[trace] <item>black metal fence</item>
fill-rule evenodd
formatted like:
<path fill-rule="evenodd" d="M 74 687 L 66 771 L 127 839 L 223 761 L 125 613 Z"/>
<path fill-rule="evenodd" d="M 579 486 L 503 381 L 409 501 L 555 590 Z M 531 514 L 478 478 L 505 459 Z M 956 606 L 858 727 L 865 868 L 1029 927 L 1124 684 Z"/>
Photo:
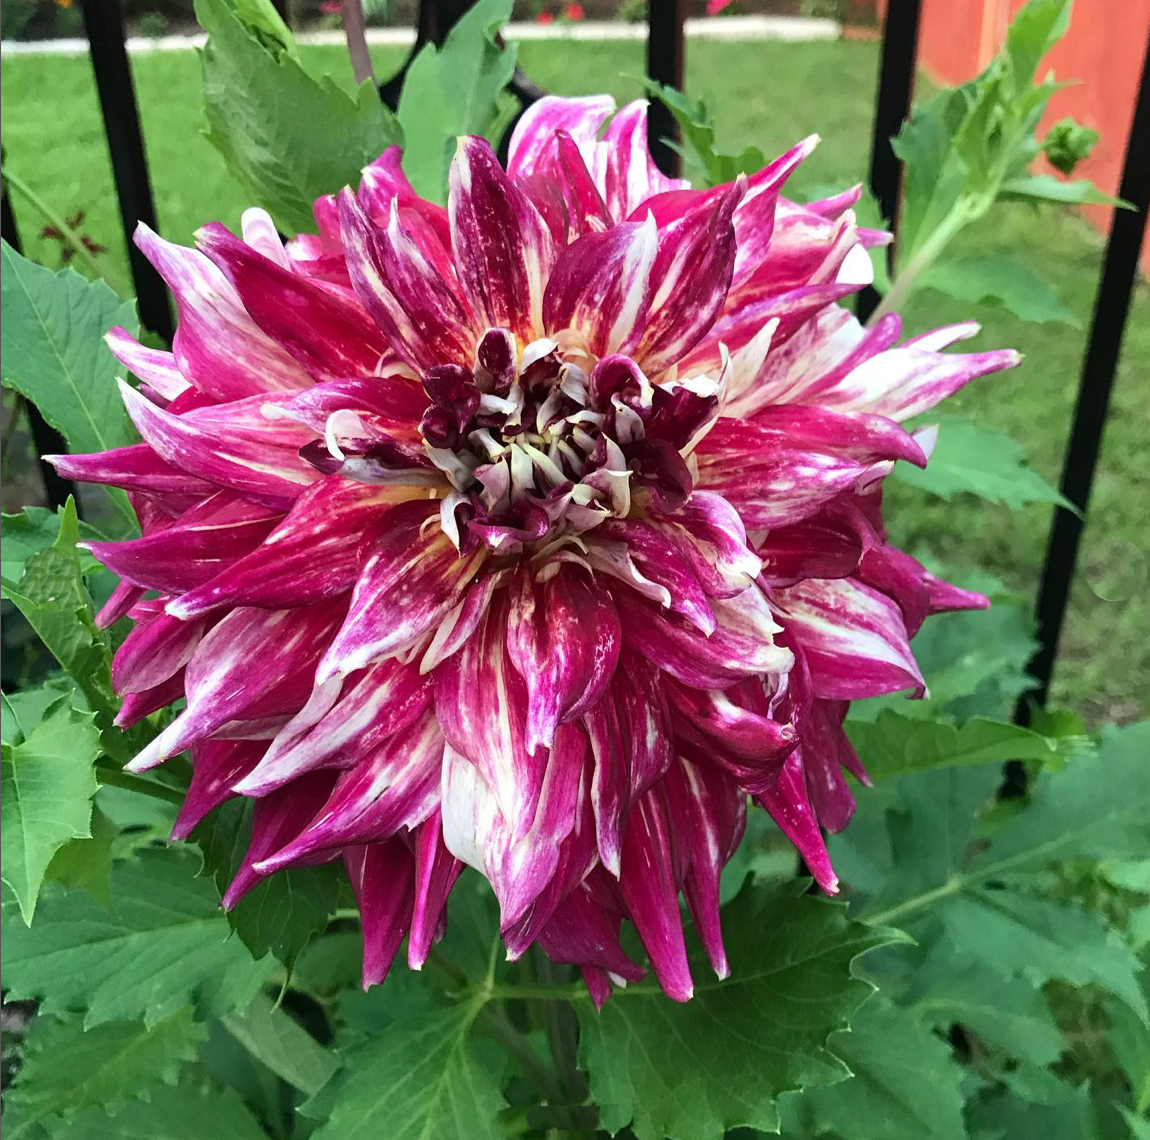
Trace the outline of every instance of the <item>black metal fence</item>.
<path fill-rule="evenodd" d="M 1030 666 L 1036 687 L 1028 699 L 1040 706 L 1045 703 L 1066 612 L 1134 285 L 1150 201 L 1150 47 L 1148 43 L 1118 194 L 1136 209 L 1114 211 L 1086 347 L 1072 426 L 1063 464 L 1060 491 L 1078 510 L 1055 509 L 1036 605 L 1040 646 Z M 169 342 L 174 331 L 170 303 L 159 275 L 129 240 L 138 219 L 155 226 L 155 209 L 118 0 L 81 0 L 141 322 Z M 902 169 L 890 143 L 910 109 L 922 0 L 889 0 L 882 36 L 881 69 L 877 88 L 869 183 L 896 235 Z M 681 88 L 684 74 L 684 0 L 651 0 L 648 19 L 647 70 L 650 78 Z M 440 43 L 471 0 L 420 0 L 415 51 L 427 41 Z M 661 140 L 675 137 L 675 123 L 662 106 L 651 108 L 649 123 L 653 156 L 666 171 L 673 172 L 679 157 Z M 65 449 L 31 406 L 33 440 L 41 454 Z M 54 506 L 63 502 L 72 487 L 42 463 L 46 496 Z M 517 69 L 511 88 L 525 105 L 542 93 Z M 2 218 L 4 238 L 19 249 L 19 237 L 6 195 Z M 381 97 L 394 105 L 407 67 L 381 86 Z M 865 317 L 878 301 L 872 289 L 860 297 L 860 313 Z M 1023 700 L 1016 711 L 1016 720 L 1027 721 L 1031 705 Z M 275 5 L 286 16 L 286 0 Z"/>

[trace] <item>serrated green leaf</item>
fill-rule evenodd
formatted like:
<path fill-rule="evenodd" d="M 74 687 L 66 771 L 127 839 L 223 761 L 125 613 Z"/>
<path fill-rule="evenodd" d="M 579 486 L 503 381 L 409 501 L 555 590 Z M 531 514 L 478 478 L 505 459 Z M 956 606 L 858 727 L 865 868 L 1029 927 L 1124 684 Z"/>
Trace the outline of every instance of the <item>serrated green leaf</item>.
<path fill-rule="evenodd" d="M 111 720 L 117 703 L 112 691 L 109 647 L 95 624 L 91 600 L 84 585 L 78 548 L 79 523 L 73 499 L 69 499 L 59 516 L 59 530 L 52 545 L 29 555 L 24 565 L 24 574 L 18 582 L 3 581 L 3 596 L 14 603 L 64 670 L 77 684 L 97 718 L 107 747 L 118 743 L 112 736 Z"/>
<path fill-rule="evenodd" d="M 1003 199 L 1064 205 L 1091 204 L 1123 208 L 1132 208 L 1130 204 L 1121 199 L 1105 193 L 1088 180 L 1076 180 L 1066 181 L 1050 175 L 1030 175 L 1007 180 L 1002 187 Z"/>
<path fill-rule="evenodd" d="M 158 1084 L 175 1084 L 183 1067 L 194 1060 L 207 1034 L 206 1026 L 195 1021 L 193 1008 L 185 1006 L 148 1029 L 142 1022 L 111 1022 L 85 1031 L 77 1022 L 36 1018 L 29 1029 L 22 1067 L 10 1095 L 22 1111 L 22 1119 L 29 1121 L 55 1115 L 67 1118 L 94 1106 L 112 1112 L 139 1098 L 147 1099 Z"/>
<path fill-rule="evenodd" d="M 0 694 L 0 738 L 4 744 L 16 745 L 22 742 L 43 719 L 48 709 L 69 691 L 49 683 L 38 687 Z"/>
<path fill-rule="evenodd" d="M 1090 742 L 1085 736 L 1049 737 L 1019 725 L 982 718 L 971 718 L 958 727 L 944 722 L 905 717 L 888 709 L 882 712 L 874 723 L 846 722 L 848 735 L 872 778 L 881 779 L 931 768 L 978 765 L 1016 760 L 1036 760 L 1046 765 L 1057 766 L 1090 750 Z"/>
<path fill-rule="evenodd" d="M 1034 1104 L 1016 1096 L 1004 1095 L 973 1105 L 967 1114 L 972 1137 L 989 1140 L 1081 1140 L 1094 1135 L 1093 1122 L 1094 1117 L 1088 1083 L 1075 1088 L 1064 1083 L 1065 1098 L 1052 1104 Z"/>
<path fill-rule="evenodd" d="M 1137 1115 L 1127 1108 L 1123 1106 L 1121 1110 L 1123 1118 L 1129 1128 L 1132 1140 L 1150 1140 L 1150 1120 L 1144 1115 Z"/>
<path fill-rule="evenodd" d="M 1034 80 L 1041 61 L 1055 44 L 1064 36 L 1069 26 L 1072 0 L 1030 0 L 1015 16 L 1008 28 L 1004 48 L 1005 57 L 1010 61 L 1014 81 L 1018 87 L 1029 86 Z"/>
<path fill-rule="evenodd" d="M 338 1064 L 335 1055 L 321 1045 L 267 995 L 259 993 L 246 1008 L 225 1014 L 221 1020 L 228 1032 L 258 1060 L 278 1076 L 310 1097 L 318 1092 L 330 1079 Z"/>
<path fill-rule="evenodd" d="M 74 839 L 62 846 L 56 853 L 48 867 L 46 874 L 48 880 L 60 884 L 66 891 L 85 890 L 105 907 L 110 907 L 110 880 L 113 862 L 113 847 L 121 832 L 97 806 L 92 807 L 89 837 Z"/>
<path fill-rule="evenodd" d="M 330 1093 L 325 1089 L 324 1100 L 332 1105 L 328 1122 L 314 1133 L 315 1140 L 430 1140 L 502 1140 L 505 1134 L 498 1115 L 506 1103 L 480 1062 L 469 1035 L 482 1002 L 472 1002 L 392 1023 L 381 1037 L 350 1051 Z"/>
<path fill-rule="evenodd" d="M 208 1137 L 230 1140 L 268 1140 L 268 1135 L 232 1089 L 194 1086 L 157 1087 L 149 1101 L 137 1101 L 114 1113 L 98 1109 L 90 1109 L 49 1132 L 51 1140 L 195 1140 L 204 1140 Z"/>
<path fill-rule="evenodd" d="M 1126 1075 L 1130 1085 L 1132 1106 L 1137 1113 L 1144 1115 L 1150 1112 L 1150 1028 L 1143 1019 L 1125 1003 L 1113 1000 L 1107 1003 L 1106 1009 L 1109 1026 L 1108 1039 L 1115 1059 Z M 1140 980 L 1143 995 L 1150 1003 L 1150 976 L 1144 971 Z"/>
<path fill-rule="evenodd" d="M 994 254 L 960 258 L 934 265 L 922 278 L 921 285 L 973 304 L 984 302 L 997 303 L 1021 319 L 1033 322 L 1060 322 L 1079 328 L 1081 323 L 1062 303 L 1052 285 L 1019 260 L 1008 256 Z"/>
<path fill-rule="evenodd" d="M 894 933 L 848 921 L 841 906 L 808 896 L 797 896 L 791 885 L 779 892 L 752 882 L 722 912 L 732 977 L 718 982 L 697 955 L 693 963 L 697 984 L 692 1002 L 672 1004 L 651 981 L 619 990 L 598 1014 L 587 1001 L 579 1004 L 582 1061 L 590 1076 L 592 1099 L 600 1108 L 601 1126 L 614 1133 L 629 1124 L 639 1140 L 718 1140 L 726 1129 L 742 1125 L 766 1131 L 778 1129 L 776 1098 L 786 1090 L 841 1081 L 849 1072 L 826 1045 L 828 1035 L 841 1028 L 872 987 L 852 974 L 851 963 L 860 953 L 894 940 Z"/>
<path fill-rule="evenodd" d="M 1049 502 L 1069 506 L 1064 497 L 1026 464 L 1023 450 L 1016 440 L 997 430 L 963 420 L 943 419 L 940 425 L 937 445 L 926 468 L 920 469 L 907 464 L 898 464 L 893 474 L 899 480 L 948 500 L 960 493 L 974 494 L 990 502 L 1017 509 L 1033 502 Z"/>
<path fill-rule="evenodd" d="M 958 953 L 941 935 L 932 942 L 922 962 L 915 966 L 910 991 L 899 999 L 899 1003 L 908 1007 L 926 1024 L 943 1030 L 955 1023 L 961 1024 L 989 1046 L 1003 1050 L 1009 1056 L 1034 1065 L 1047 1065 L 1055 1062 L 1066 1046 L 1039 986 L 1017 976 L 1006 979 L 980 962 Z"/>
<path fill-rule="evenodd" d="M 334 864 L 289 869 L 268 877 L 254 887 L 228 912 L 227 920 L 254 957 L 261 958 L 270 951 L 290 968 L 312 937 L 326 927 L 332 913 L 339 905 L 345 879 Z M 245 798 L 236 798 L 221 805 L 192 834 L 204 854 L 204 873 L 213 877 L 220 892 L 224 891 L 240 866 L 250 840 L 252 801 Z"/>
<path fill-rule="evenodd" d="M 44 888 L 36 924 L 29 929 L 13 919 L 14 904 L 4 903 L 4 981 L 11 997 L 39 999 L 46 1013 L 86 1010 L 85 1024 L 90 1027 L 113 1021 L 143 1020 L 151 1026 L 192 1000 L 205 985 L 218 991 L 234 972 L 246 978 L 255 970 L 250 955 L 239 940 L 229 938 L 230 929 L 219 908 L 219 896 L 207 879 L 194 877 L 198 858 L 188 849 L 148 849 L 114 868 L 111 884 L 112 913 L 80 894 L 67 895 L 53 884 Z M 251 1001 L 250 986 L 241 1000 Z M 272 964 L 262 964 L 264 978 Z"/>
<path fill-rule="evenodd" d="M 0 514 L 0 535 L 3 553 L 0 563 L 0 575 L 13 582 L 19 582 L 29 557 L 53 545 L 60 531 L 63 508 L 53 511 L 43 507 L 27 506 L 20 514 Z M 86 576 L 98 570 L 101 565 L 86 551 L 80 551 L 78 555 L 82 574 Z M 85 522 L 80 521 L 78 531 L 80 539 L 97 541 L 106 537 Z"/>
<path fill-rule="evenodd" d="M 512 0 L 481 0 L 468 9 L 449 32 L 441 49 L 427 43 L 409 66 L 396 112 L 406 140 L 402 162 L 404 171 L 419 195 L 442 204 L 446 199 L 446 173 L 456 138 L 461 135 L 481 135 L 495 144 L 508 120 L 506 102 L 499 98 L 513 75 L 516 57 L 515 45 L 500 46 L 494 41 L 497 30 L 511 18 Z"/>
<path fill-rule="evenodd" d="M 740 172 L 752 173 L 762 168 L 766 162 L 763 153 L 758 147 L 748 146 L 736 155 L 716 150 L 714 124 L 702 100 L 693 101 L 676 89 L 648 78 L 643 81 L 648 92 L 663 102 L 680 126 L 686 145 L 682 146 L 665 139 L 701 176 L 704 184 L 713 186 L 733 180 Z"/>
<path fill-rule="evenodd" d="M 963 1122 L 962 1068 L 952 1059 L 950 1049 L 938 1038 L 916 1022 L 912 1015 L 874 996 L 853 1016 L 849 1032 L 833 1034 L 828 1045 L 849 1067 L 853 1076 L 828 1088 L 813 1088 L 799 1095 L 797 1108 L 818 1132 L 831 1131 L 844 1140 L 966 1140 Z"/>
<path fill-rule="evenodd" d="M 21 256 L 6 242 L 2 242 L 2 297 L 4 321 L 0 332 L 3 382 L 34 403 L 48 422 L 63 434 L 73 452 L 92 452 L 128 445 L 137 438 L 122 404 L 114 378 L 122 369 L 102 340 L 107 329 L 122 324 L 134 333 L 138 329 L 133 302 L 122 302 L 103 281 L 88 281 L 70 268 L 55 272 Z"/>
<path fill-rule="evenodd" d="M 98 732 L 93 723 L 94 715 L 73 710 L 70 695 L 63 695 L 46 712 L 44 717 L 19 744 L 4 746 L 0 780 L 0 859 L 3 881 L 14 891 L 25 923 L 31 924 L 44 876 L 53 857 L 68 840 L 90 837 L 91 802 L 97 788 L 93 765 L 100 751 Z"/>
<path fill-rule="evenodd" d="M 1150 755 L 1150 721 L 1119 728 L 1111 727 L 1104 732 L 1097 756 L 1083 756 L 1056 773 L 1047 773 L 1037 780 L 1029 806 L 995 837 L 970 865 L 971 874 L 990 877 L 1035 870 L 1059 860 L 1083 859 L 1135 858 L 1150 850 L 1150 780 L 1147 766 Z"/>
<path fill-rule="evenodd" d="M 389 146 L 403 142 L 395 118 L 381 102 L 373 84 L 364 82 L 352 97 L 328 76 L 313 77 L 302 65 L 289 36 L 268 0 L 247 0 L 241 9 L 222 0 L 195 0 L 195 16 L 210 38 L 201 55 L 207 136 L 252 195 L 290 232 L 314 229 L 312 206 L 315 199 L 358 181 L 361 169 Z"/>

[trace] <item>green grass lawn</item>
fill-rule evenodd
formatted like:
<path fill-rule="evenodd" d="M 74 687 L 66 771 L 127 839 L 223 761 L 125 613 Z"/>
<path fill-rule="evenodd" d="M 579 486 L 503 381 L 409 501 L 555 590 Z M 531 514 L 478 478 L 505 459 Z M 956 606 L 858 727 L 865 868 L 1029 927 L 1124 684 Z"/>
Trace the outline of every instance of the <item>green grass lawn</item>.
<path fill-rule="evenodd" d="M 1056 698 L 1081 710 L 1092 723 L 1145 716 L 1150 680 L 1150 603 L 1146 599 L 1150 540 L 1150 420 L 1150 292 L 1143 283 L 1136 297 L 1056 680 Z M 705 97 L 717 119 L 721 138 L 730 144 L 754 142 L 770 153 L 817 129 L 824 142 L 792 185 L 797 187 L 856 182 L 866 167 L 877 56 L 876 45 L 852 42 L 726 45 L 695 41 L 689 47 L 687 87 L 692 95 Z M 968 250 L 1018 253 L 1053 284 L 1082 327 L 1027 324 L 993 307 L 973 312 L 985 325 L 981 346 L 1014 345 L 1027 355 L 1022 369 L 972 385 L 952 403 L 953 409 L 1018 437 L 1038 472 L 1056 481 L 1070 419 L 1101 253 L 1099 237 L 1069 211 L 1003 207 L 968 238 Z M 2 65 L 6 162 L 62 213 L 86 212 L 83 230 L 109 248 L 108 263 L 126 278 L 126 264 L 106 149 L 88 61 L 81 57 L 7 57 Z M 168 238 L 187 243 L 197 225 L 215 218 L 235 226 L 246 200 L 200 132 L 198 61 L 192 52 L 133 57 L 161 229 Z M 889 513 L 896 536 L 912 550 L 928 549 L 952 566 L 981 566 L 1027 594 L 1034 593 L 1050 512 L 1038 506 L 1017 514 L 973 500 L 945 504 L 904 487 L 891 487 Z M 552 92 L 575 94 L 606 90 L 623 99 L 635 96 L 644 53 L 640 43 L 572 44 L 537 42 L 520 45 L 520 59 L 530 74 Z M 905 314 L 913 331 L 971 315 L 971 307 L 929 292 L 916 297 Z M 56 265 L 59 249 L 36 238 L 41 222 L 22 202 L 15 203 L 28 253 Z M 403 58 L 400 50 L 377 50 L 377 74 L 387 75 Z M 348 67 L 341 49 L 307 48 L 328 56 L 333 73 Z"/>

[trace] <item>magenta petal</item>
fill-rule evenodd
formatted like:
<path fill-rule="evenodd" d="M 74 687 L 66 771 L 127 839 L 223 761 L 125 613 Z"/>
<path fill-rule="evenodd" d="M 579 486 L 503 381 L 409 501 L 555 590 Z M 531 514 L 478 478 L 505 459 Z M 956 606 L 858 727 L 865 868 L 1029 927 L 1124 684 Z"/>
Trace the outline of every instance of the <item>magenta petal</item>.
<path fill-rule="evenodd" d="M 658 248 L 654 223 L 622 223 L 605 231 L 586 233 L 562 251 L 547 284 L 543 307 L 544 325 L 549 336 L 568 328 L 576 328 L 586 336 L 591 351 L 599 357 L 633 351 L 643 335 L 650 299 L 650 276 Z"/>
<path fill-rule="evenodd" d="M 423 713 L 432 699 L 431 679 L 420 675 L 416 668 L 392 659 L 377 664 L 345 684 L 338 698 L 330 703 L 316 691 L 306 708 L 277 736 L 261 763 L 237 789 L 247 795 L 263 795 L 307 771 L 326 766 L 346 767 L 361 761 L 395 734 L 404 733 Z M 327 684 L 339 686 L 339 680 Z"/>
<path fill-rule="evenodd" d="M 614 100 L 607 95 L 570 98 L 549 95 L 537 100 L 526 109 L 516 124 L 509 145 L 508 172 L 515 178 L 538 168 L 553 145 L 556 131 L 566 131 L 580 147 L 594 144 L 600 128 L 615 108 Z"/>
<path fill-rule="evenodd" d="M 543 292 L 557 252 L 550 231 L 529 199 L 504 173 L 489 144 L 479 137 L 461 137 L 450 171 L 449 209 L 454 257 L 461 285 L 472 311 L 481 325 L 492 328 L 508 328 L 527 344 L 542 332 Z"/>
<path fill-rule="evenodd" d="M 112 668 L 113 688 L 121 695 L 143 691 L 161 684 L 183 668 L 191 658 L 202 638 L 206 627 L 204 622 L 185 622 L 162 613 L 145 622 L 137 622 L 115 653 Z"/>
<path fill-rule="evenodd" d="M 141 222 L 135 231 L 134 242 L 159 272 L 175 298 L 180 317 L 172 349 L 179 372 L 200 390 L 220 400 L 228 401 L 258 393 L 304 388 L 309 378 L 296 361 L 250 317 L 234 288 L 208 258 L 198 251 L 166 242 Z"/>
<path fill-rule="evenodd" d="M 214 493 L 219 489 L 216 485 L 167 462 L 148 444 L 144 443 L 98 453 L 70 455 L 47 455 L 43 457 L 63 477 L 83 482 L 100 483 L 128 490 L 168 495 L 187 495 L 201 498 Z"/>
<path fill-rule="evenodd" d="M 550 959 L 558 964 L 572 964 L 608 972 L 627 981 L 640 981 L 645 975 L 644 969 L 628 958 L 619 941 L 619 918 L 607 913 L 592 897 L 585 885 L 580 885 L 558 906 L 539 936 L 540 943 Z"/>
<path fill-rule="evenodd" d="M 329 791 L 334 777 L 328 773 L 318 773 L 309 776 L 256 803 L 252 814 L 251 837 L 248 849 L 240 866 L 224 894 L 221 903 L 225 910 L 231 910 L 264 876 L 253 868 L 271 852 L 280 848 L 306 826 Z"/>
<path fill-rule="evenodd" d="M 324 380 L 374 372 L 386 344 L 364 312 L 347 295 L 342 297 L 301 276 L 283 268 L 245 244 L 216 222 L 199 229 L 196 240 L 203 251 L 227 276 L 252 319 L 271 338 L 293 356 L 313 379 Z"/>
<path fill-rule="evenodd" d="M 411 969 L 421 969 L 444 921 L 448 896 L 463 867 L 462 863 L 449 852 L 443 842 L 440 812 L 437 808 L 418 829 L 415 842 L 414 904 L 408 950 L 408 964 Z"/>
<path fill-rule="evenodd" d="M 821 831 L 807 792 L 801 750 L 795 750 L 787 760 L 776 784 L 755 797 L 758 803 L 765 808 L 792 844 L 796 847 L 819 886 L 829 895 L 838 893 L 838 880 L 831 863 Z"/>
<path fill-rule="evenodd" d="M 589 573 L 566 562 L 545 566 L 540 574 L 529 564 L 520 574 L 508 616 L 507 649 L 511 662 L 523 677 L 527 689 L 528 703 L 525 746 L 528 751 L 553 745 L 557 725 L 576 718 L 597 701 L 609 684 L 618 658 L 621 636 L 618 618 L 610 594 L 597 586 Z"/>
<path fill-rule="evenodd" d="M 262 875 L 326 852 L 333 852 L 350 845 L 375 842 L 395 834 L 400 828 L 415 829 L 435 810 L 439 797 L 443 738 L 433 714 L 426 713 L 418 722 L 391 738 L 338 777 L 333 790 L 309 824 L 282 847 L 269 852 L 256 866 Z"/>
<path fill-rule="evenodd" d="M 602 160 L 604 197 L 614 219 L 624 219 L 653 196 L 689 186 L 685 180 L 668 178 L 658 168 L 648 150 L 647 101 L 639 99 L 627 104 L 611 119 L 603 136 Z M 592 171 L 599 177 L 597 164 L 593 164 Z"/>
<path fill-rule="evenodd" d="M 841 725 L 847 708 L 846 702 L 820 701 L 813 702 L 809 718 L 803 734 L 803 766 L 807 790 L 820 825 L 832 833 L 844 830 L 855 810 L 855 799 L 843 775 L 843 769 L 864 774 L 861 764 Z"/>
<path fill-rule="evenodd" d="M 382 487 L 331 477 L 313 483 L 296 501 L 286 517 L 255 548 L 205 580 L 168 605 L 169 612 L 183 618 L 197 617 L 221 606 L 253 605 L 269 608 L 309 605 L 351 590 L 360 570 L 360 544 L 365 531 L 377 521 L 382 510 L 396 499 L 396 493 Z"/>
<path fill-rule="evenodd" d="M 631 919 L 641 938 L 661 987 L 672 1000 L 683 1002 L 691 999 L 694 987 L 687 960 L 672 853 L 674 841 L 660 789 L 656 788 L 646 794 L 631 811 L 624 842 L 619 888 Z"/>
<path fill-rule="evenodd" d="M 344 854 L 345 867 L 359 906 L 364 943 L 362 985 L 365 990 L 384 981 L 410 923 L 413 897 L 413 859 L 402 839 L 396 838 L 383 843 L 367 844 L 348 848 Z"/>
<path fill-rule="evenodd" d="M 105 333 L 105 340 L 113 354 L 123 364 L 149 388 L 165 400 L 171 401 L 189 389 L 190 383 L 180 371 L 173 353 L 149 348 L 141 344 L 121 326 L 116 326 Z"/>
<path fill-rule="evenodd" d="M 102 563 L 125 580 L 144 588 L 170 592 L 190 589 L 213 577 L 222 569 L 259 545 L 273 528 L 281 515 L 276 510 L 247 502 L 229 492 L 221 491 L 209 497 L 168 526 L 140 538 L 116 543 L 92 542 L 84 544 Z"/>
<path fill-rule="evenodd" d="M 191 747 L 193 774 L 183 803 L 171 833 L 171 840 L 184 840 L 205 816 L 216 807 L 236 794 L 232 787 L 257 763 L 267 746 L 265 741 L 205 740 Z"/>
<path fill-rule="evenodd" d="M 187 708 L 127 765 L 131 771 L 145 771 L 216 731 L 231 721 L 295 711 L 303 704 L 311 685 L 312 670 L 344 612 L 344 604 L 338 600 L 305 609 L 272 611 L 249 608 L 234 609 L 200 642 L 187 667 Z"/>
<path fill-rule="evenodd" d="M 456 283 L 445 279 L 402 226 L 398 209 L 390 207 L 385 216 L 385 229 L 381 229 L 365 213 L 350 190 L 345 188 L 339 199 L 340 223 L 345 258 L 355 292 L 385 338 L 420 373 L 442 363 L 468 361 L 477 335 L 470 316 L 456 292 Z"/>
<path fill-rule="evenodd" d="M 822 698 L 850 700 L 908 690 L 920 696 L 925 692 L 925 684 L 909 646 L 903 617 L 897 605 L 883 594 L 850 578 L 833 580 L 808 579 L 776 592 L 777 603 L 789 636 L 794 637 L 807 657 L 814 693 Z"/>
<path fill-rule="evenodd" d="M 367 557 L 353 593 L 347 618 L 320 665 L 316 679 L 321 683 L 337 675 L 346 675 L 408 647 L 449 614 L 485 557 L 482 549 L 463 559 L 439 526 L 439 503 L 420 500 L 399 504 L 385 513 L 378 524 L 378 539 L 367 536 L 363 550 Z"/>

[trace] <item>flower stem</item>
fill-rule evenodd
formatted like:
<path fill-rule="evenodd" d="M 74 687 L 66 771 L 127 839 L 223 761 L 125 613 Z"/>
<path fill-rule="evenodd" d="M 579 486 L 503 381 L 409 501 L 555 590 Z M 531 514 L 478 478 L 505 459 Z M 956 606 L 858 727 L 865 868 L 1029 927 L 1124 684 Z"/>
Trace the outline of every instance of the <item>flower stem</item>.
<path fill-rule="evenodd" d="M 184 798 L 183 794 L 180 790 L 135 775 L 114 767 L 97 766 L 97 775 L 100 783 L 121 788 L 177 805 L 182 805 Z"/>
<path fill-rule="evenodd" d="M 516 1059 L 537 1084 L 545 1100 L 552 1104 L 564 1104 L 563 1091 L 558 1077 L 540 1058 L 524 1034 L 519 1031 L 506 1015 L 490 1006 L 483 1009 L 476 1022 L 478 1028 L 492 1038 L 512 1056 Z"/>
<path fill-rule="evenodd" d="M 86 264 L 96 277 L 104 280 L 121 298 L 128 299 L 132 295 L 130 290 L 126 290 L 115 275 L 107 273 L 102 265 L 85 245 L 79 234 L 29 185 L 18 175 L 7 169 L 3 173 L 4 181 L 38 211 L 48 223 L 56 228 L 78 258 Z"/>

